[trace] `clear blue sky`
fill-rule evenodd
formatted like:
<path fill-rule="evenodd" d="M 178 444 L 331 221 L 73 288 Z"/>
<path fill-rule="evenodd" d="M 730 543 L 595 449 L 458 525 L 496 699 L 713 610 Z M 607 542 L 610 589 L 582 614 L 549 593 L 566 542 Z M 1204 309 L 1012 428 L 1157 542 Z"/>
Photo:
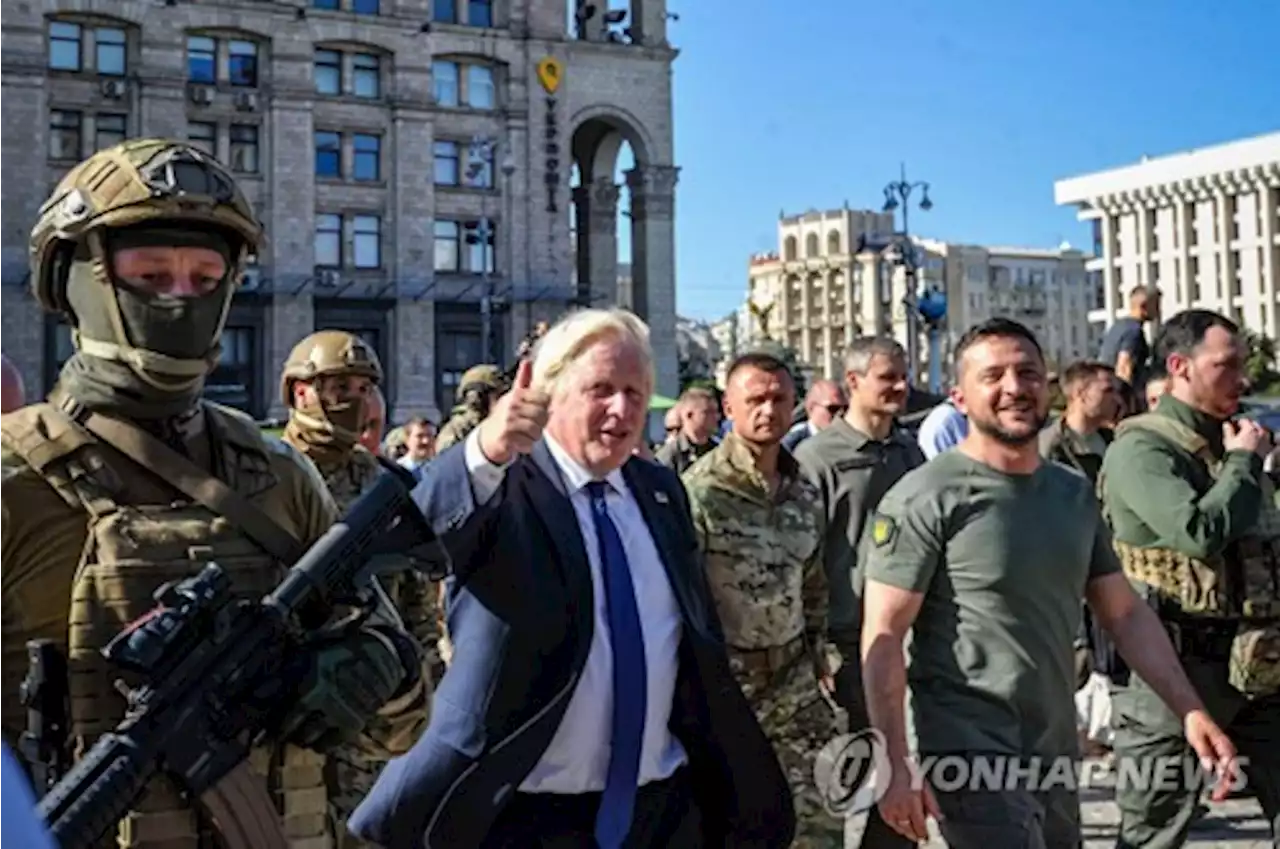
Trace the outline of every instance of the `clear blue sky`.
<path fill-rule="evenodd" d="M 883 188 L 905 160 L 909 178 L 930 181 L 935 207 L 928 214 L 913 210 L 911 231 L 936 238 L 986 244 L 1054 246 L 1064 239 L 1088 249 L 1089 234 L 1070 208 L 1053 205 L 1054 180 L 1151 156 L 1280 129 L 1280 2 L 1273 0 L 1074 0 L 1068 3 L 992 0 L 868 3 L 861 0 L 668 0 L 681 20 L 669 24 L 670 39 L 682 51 L 675 65 L 676 164 L 682 168 L 677 198 L 678 308 L 681 315 L 715 320 L 741 304 L 745 293 L 747 257 L 754 251 L 776 250 L 776 216 L 818 208 L 879 206 Z"/>

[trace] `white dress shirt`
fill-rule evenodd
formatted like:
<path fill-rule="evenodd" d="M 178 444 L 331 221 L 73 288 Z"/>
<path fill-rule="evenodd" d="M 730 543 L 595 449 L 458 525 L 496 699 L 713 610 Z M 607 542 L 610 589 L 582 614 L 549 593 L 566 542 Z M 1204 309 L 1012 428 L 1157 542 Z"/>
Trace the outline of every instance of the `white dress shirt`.
<path fill-rule="evenodd" d="M 598 537 L 586 486 L 594 477 L 548 436 L 543 436 L 563 477 L 588 556 L 594 590 L 594 631 L 586 663 L 556 734 L 538 764 L 520 786 L 520 791 L 573 794 L 603 791 L 611 752 L 612 726 L 612 654 Z M 668 729 L 678 668 L 678 649 L 681 637 L 681 617 L 669 580 L 645 519 L 620 470 L 615 470 L 604 479 L 610 486 L 605 500 L 626 552 L 641 620 L 647 675 L 646 720 L 639 769 L 639 784 L 668 778 L 687 759 L 684 749 Z M 480 449 L 477 429 L 465 440 L 466 461 L 476 502 L 483 505 L 500 487 L 506 469 L 489 462 Z"/>

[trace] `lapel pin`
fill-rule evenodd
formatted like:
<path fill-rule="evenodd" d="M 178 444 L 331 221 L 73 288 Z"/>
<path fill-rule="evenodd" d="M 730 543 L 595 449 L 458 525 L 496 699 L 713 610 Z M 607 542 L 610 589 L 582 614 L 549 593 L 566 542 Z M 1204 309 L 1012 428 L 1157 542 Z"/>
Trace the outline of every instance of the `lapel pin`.
<path fill-rule="evenodd" d="M 669 499 L 667 495 L 664 491 L 656 491 L 654 494 L 655 501 L 659 504 L 666 505 L 669 503 Z"/>

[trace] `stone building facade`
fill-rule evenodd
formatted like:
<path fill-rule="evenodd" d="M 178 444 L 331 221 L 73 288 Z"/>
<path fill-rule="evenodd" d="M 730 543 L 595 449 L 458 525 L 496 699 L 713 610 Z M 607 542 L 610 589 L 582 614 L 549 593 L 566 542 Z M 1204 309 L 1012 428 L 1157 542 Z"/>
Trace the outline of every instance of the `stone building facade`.
<path fill-rule="evenodd" d="M 732 334 L 738 345 L 756 342 L 765 334 L 795 350 L 814 377 L 839 378 L 843 372 L 843 357 L 849 343 L 859 335 L 889 335 L 908 347 L 909 326 L 904 301 L 909 283 L 902 262 L 890 249 L 895 225 L 892 212 L 845 209 L 811 212 L 779 218 L 779 251 L 752 256 L 748 262 L 748 315 L 735 314 L 720 325 L 720 335 Z M 951 348 L 968 327 L 994 316 L 1014 317 L 1035 331 L 1049 357 L 1060 363 L 1086 356 L 1096 347 L 1088 319 L 1093 302 L 1085 270 L 1086 255 L 1066 244 L 1051 250 L 965 245 L 912 236 L 917 294 L 935 290 L 946 295 L 946 315 L 937 351 L 931 351 L 922 321 L 919 326 L 920 382 L 929 374 L 930 356 L 937 356 L 942 381 L 949 381 Z"/>
<path fill-rule="evenodd" d="M 317 328 L 348 328 L 370 339 L 384 361 L 393 417 L 447 412 L 461 370 L 486 359 L 505 364 L 531 326 L 577 305 L 617 303 L 617 161 L 625 141 L 636 165 L 623 176 L 630 195 L 633 256 L 628 306 L 649 321 L 658 358 L 658 390 L 677 388 L 675 325 L 672 64 L 678 52 L 668 44 L 666 0 L 632 0 L 628 8 L 603 14 L 592 4 L 545 0 L 17 0 L 6 4 L 3 32 L 3 351 L 18 365 L 28 386 L 48 389 L 72 348 L 68 329 L 42 313 L 26 290 L 27 237 L 40 205 L 66 170 L 85 155 L 129 136 L 164 136 L 194 140 L 235 170 L 267 229 L 269 243 L 237 295 L 210 395 L 262 417 L 283 415 L 276 379 L 287 352 L 299 338 Z"/>

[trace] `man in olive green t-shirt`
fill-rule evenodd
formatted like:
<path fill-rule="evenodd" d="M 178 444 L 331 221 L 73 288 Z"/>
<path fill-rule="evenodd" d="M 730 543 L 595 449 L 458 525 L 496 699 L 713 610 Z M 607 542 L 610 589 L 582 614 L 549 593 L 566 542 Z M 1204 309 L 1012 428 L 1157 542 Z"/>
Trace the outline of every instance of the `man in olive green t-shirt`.
<path fill-rule="evenodd" d="M 1041 464 L 1036 438 L 1047 416 L 1048 398 L 1044 358 L 1032 332 L 1014 321 L 996 318 L 970 330 L 957 346 L 955 401 L 970 420 L 970 433 L 955 450 L 906 475 L 883 499 L 872 524 L 864 593 L 863 674 L 872 724 L 884 737 L 891 773 L 879 804 L 884 821 L 912 840 L 927 839 L 926 815 L 940 816 L 939 829 L 952 848 L 1008 846 L 1079 847 L 1079 801 L 1069 773 L 1056 772 L 1053 759 L 1078 757 L 1072 695 L 1074 690 L 1073 643 L 1080 625 L 1082 594 L 1132 667 L 1153 678 L 1153 686 L 1184 720 L 1188 742 L 1201 756 L 1229 768 L 1235 753 L 1178 667 L 1172 646 L 1152 611 L 1138 599 L 1119 568 L 1088 480 L 1062 466 Z M 1039 755 L 1044 770 L 1020 772 L 1027 780 L 993 790 L 977 781 L 935 793 L 936 774 L 914 783 L 903 704 L 909 686 L 918 754 L 960 758 L 972 770 L 981 758 L 1013 759 L 1025 769 Z M 912 632 L 910 680 L 906 671 L 902 642 Z"/>

